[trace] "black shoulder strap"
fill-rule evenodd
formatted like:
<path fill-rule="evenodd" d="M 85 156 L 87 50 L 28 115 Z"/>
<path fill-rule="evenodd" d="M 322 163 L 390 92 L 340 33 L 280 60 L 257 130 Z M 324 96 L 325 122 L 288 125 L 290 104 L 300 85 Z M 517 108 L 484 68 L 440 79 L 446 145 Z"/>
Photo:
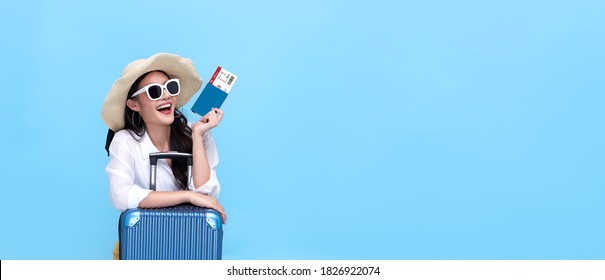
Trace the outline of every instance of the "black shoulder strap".
<path fill-rule="evenodd" d="M 109 157 L 109 147 L 114 137 L 115 133 L 115 132 L 110 129 L 108 129 L 107 137 L 105 147 L 106 150 Z"/>

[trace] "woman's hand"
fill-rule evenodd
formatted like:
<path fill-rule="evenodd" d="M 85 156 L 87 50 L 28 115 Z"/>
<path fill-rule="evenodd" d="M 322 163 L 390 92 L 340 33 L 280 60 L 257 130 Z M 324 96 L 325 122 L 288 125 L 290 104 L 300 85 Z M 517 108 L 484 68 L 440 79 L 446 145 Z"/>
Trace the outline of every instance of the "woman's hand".
<path fill-rule="evenodd" d="M 223 224 L 225 224 L 227 220 L 227 217 L 225 212 L 223 208 L 217 199 L 201 193 L 191 192 L 190 203 L 200 207 L 210 208 L 216 210 L 220 214 L 222 218 Z"/>
<path fill-rule="evenodd" d="M 215 127 L 218 126 L 223 116 L 223 111 L 217 108 L 212 108 L 210 112 L 203 116 L 199 121 L 195 123 L 193 127 L 193 131 L 194 135 L 203 136 L 206 132 Z"/>

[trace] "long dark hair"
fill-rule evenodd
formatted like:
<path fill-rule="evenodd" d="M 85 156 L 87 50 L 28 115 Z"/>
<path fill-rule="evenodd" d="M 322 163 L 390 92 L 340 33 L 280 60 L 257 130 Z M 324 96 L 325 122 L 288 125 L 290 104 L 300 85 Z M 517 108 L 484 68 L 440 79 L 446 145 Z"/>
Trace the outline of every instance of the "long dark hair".
<path fill-rule="evenodd" d="M 192 131 L 188 124 L 186 117 L 177 109 L 174 110 L 174 121 L 171 125 L 170 146 L 170 150 L 186 153 L 192 153 Z M 130 109 L 128 106 L 125 106 L 124 117 L 125 127 L 134 139 L 140 142 L 145 132 L 145 124 L 139 113 Z M 172 164 L 171 168 L 178 187 L 183 190 L 187 190 L 187 184 L 188 180 L 187 173 L 187 165 L 185 160 L 172 160 Z M 127 99 L 130 99 L 133 93 L 137 91 L 141 82 L 152 71 L 144 74 L 135 81 L 128 92 Z M 108 132 L 105 148 L 109 154 L 109 146 L 115 134 L 111 129 Z M 166 73 L 160 70 L 155 70 L 164 74 L 169 77 Z"/>

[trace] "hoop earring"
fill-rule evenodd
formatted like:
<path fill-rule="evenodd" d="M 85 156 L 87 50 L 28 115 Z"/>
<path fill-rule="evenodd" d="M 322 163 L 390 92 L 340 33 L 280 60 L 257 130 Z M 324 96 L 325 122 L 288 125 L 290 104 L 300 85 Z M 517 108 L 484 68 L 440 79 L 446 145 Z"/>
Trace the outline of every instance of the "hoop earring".
<path fill-rule="evenodd" d="M 133 111 L 133 114 L 131 116 L 131 120 L 132 124 L 136 126 L 137 128 L 140 125 L 141 121 L 141 117 L 139 113 L 135 111 Z M 138 121 L 135 125 L 134 119 L 134 115 L 137 114 L 138 116 Z"/>

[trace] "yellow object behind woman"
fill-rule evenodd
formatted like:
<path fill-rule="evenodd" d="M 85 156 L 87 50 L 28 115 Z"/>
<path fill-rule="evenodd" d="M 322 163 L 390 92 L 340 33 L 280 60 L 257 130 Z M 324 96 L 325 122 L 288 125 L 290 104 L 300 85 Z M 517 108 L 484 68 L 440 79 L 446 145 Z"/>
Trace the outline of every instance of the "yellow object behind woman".
<path fill-rule="evenodd" d="M 120 259 L 119 256 L 119 242 L 118 240 L 115 244 L 113 251 L 113 255 L 112 259 L 114 260 L 118 260 Z"/>

